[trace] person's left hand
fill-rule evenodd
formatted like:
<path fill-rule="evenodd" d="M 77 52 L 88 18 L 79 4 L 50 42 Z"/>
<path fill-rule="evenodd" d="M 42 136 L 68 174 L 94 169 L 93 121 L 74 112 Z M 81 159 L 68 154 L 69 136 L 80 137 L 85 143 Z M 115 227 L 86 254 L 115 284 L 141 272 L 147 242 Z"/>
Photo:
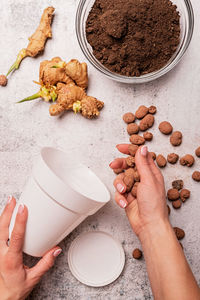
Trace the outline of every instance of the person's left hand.
<path fill-rule="evenodd" d="M 62 252 L 61 248 L 55 247 L 48 251 L 42 258 L 34 267 L 30 268 L 23 264 L 23 256 L 22 251 L 25 231 L 28 214 L 27 208 L 22 203 L 19 207 L 13 231 L 8 245 L 9 231 L 9 227 L 12 215 L 14 209 L 16 204 L 16 200 L 10 196 L 1 216 L 0 217 L 0 300 L 21 300 L 25 299 L 39 281 L 44 274 L 53 266 L 55 258 Z"/>

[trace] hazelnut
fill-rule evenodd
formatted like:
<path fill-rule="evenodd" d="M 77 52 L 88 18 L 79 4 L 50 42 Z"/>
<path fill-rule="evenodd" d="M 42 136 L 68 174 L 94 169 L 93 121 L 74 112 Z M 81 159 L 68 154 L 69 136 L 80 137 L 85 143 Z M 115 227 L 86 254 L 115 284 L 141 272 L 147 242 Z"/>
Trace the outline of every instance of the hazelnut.
<path fill-rule="evenodd" d="M 128 150 L 130 154 L 130 155 L 135 156 L 137 151 L 139 147 L 137 145 L 131 144 L 128 146 Z"/>
<path fill-rule="evenodd" d="M 144 139 L 147 141 L 151 141 L 153 138 L 153 134 L 149 132 L 145 132 L 143 135 Z"/>
<path fill-rule="evenodd" d="M 135 117 L 133 113 L 129 112 L 125 114 L 124 113 L 123 118 L 124 122 L 128 124 L 134 122 L 135 121 Z"/>
<path fill-rule="evenodd" d="M 153 152 L 149 152 L 149 153 L 154 161 L 155 159 L 156 161 L 156 154 Z"/>
<path fill-rule="evenodd" d="M 198 171 L 194 171 L 192 175 L 192 179 L 198 182 L 200 182 L 200 172 Z"/>
<path fill-rule="evenodd" d="M 124 173 L 126 177 L 127 176 L 132 176 L 134 179 L 134 169 L 133 168 L 129 168 L 127 169 L 126 169 Z"/>
<path fill-rule="evenodd" d="M 182 133 L 180 131 L 177 131 L 173 132 L 173 133 L 170 138 L 170 141 L 173 146 L 179 146 L 182 142 Z"/>
<path fill-rule="evenodd" d="M 136 134 L 139 132 L 139 126 L 135 123 L 130 123 L 129 125 L 128 123 L 127 130 L 127 131 L 129 135 Z"/>
<path fill-rule="evenodd" d="M 137 187 L 133 186 L 133 187 L 131 191 L 132 196 L 136 198 L 137 196 Z"/>
<path fill-rule="evenodd" d="M 171 210 L 169 206 L 170 205 L 167 205 L 168 213 L 169 216 L 171 212 Z"/>
<path fill-rule="evenodd" d="M 172 182 L 172 186 L 174 189 L 181 190 L 182 189 L 184 184 L 183 181 L 184 180 L 176 180 Z"/>
<path fill-rule="evenodd" d="M 173 129 L 172 125 L 168 122 L 166 121 L 164 121 L 160 123 L 159 128 L 160 132 L 166 135 L 168 135 L 172 133 Z"/>
<path fill-rule="evenodd" d="M 122 169 L 114 169 L 113 172 L 118 175 L 119 174 L 124 172 L 124 170 Z"/>
<path fill-rule="evenodd" d="M 142 251 L 137 248 L 135 249 L 134 250 L 132 254 L 133 258 L 138 259 L 140 259 L 142 256 Z"/>
<path fill-rule="evenodd" d="M 134 185 L 136 187 L 138 187 L 139 183 L 140 182 L 135 182 Z"/>
<path fill-rule="evenodd" d="M 134 167 L 135 165 L 135 157 L 131 156 L 130 156 L 126 158 L 126 162 L 129 167 Z"/>
<path fill-rule="evenodd" d="M 177 189 L 169 189 L 167 193 L 168 200 L 172 201 L 176 201 L 175 200 L 179 199 L 179 195 L 180 197 L 179 192 Z"/>
<path fill-rule="evenodd" d="M 127 175 L 129 176 L 125 175 L 123 180 L 125 185 L 126 185 L 126 192 L 130 192 L 134 184 L 134 180 L 133 176 Z"/>
<path fill-rule="evenodd" d="M 196 156 L 199 157 L 200 157 L 200 147 L 198 147 L 195 151 Z"/>
<path fill-rule="evenodd" d="M 135 182 L 135 183 L 131 191 L 132 196 L 136 198 L 137 196 L 137 189 L 139 182 Z"/>
<path fill-rule="evenodd" d="M 180 195 L 180 199 L 183 201 L 181 202 L 185 202 L 190 196 L 190 191 L 188 189 L 185 189 L 181 190 Z"/>
<path fill-rule="evenodd" d="M 180 229 L 182 228 L 175 227 L 173 228 L 177 238 L 179 240 L 183 239 L 185 236 L 185 234 L 184 230 Z"/>
<path fill-rule="evenodd" d="M 174 153 L 172 153 L 168 155 L 167 158 L 168 162 L 172 164 L 174 164 L 178 161 L 179 157 L 180 156 Z"/>
<path fill-rule="evenodd" d="M 0 75 L 0 86 L 6 86 L 7 84 L 7 77 L 4 75 Z"/>
<path fill-rule="evenodd" d="M 173 208 L 178 209 L 180 208 L 182 204 L 181 200 L 176 200 L 172 202 L 172 204 Z"/>
<path fill-rule="evenodd" d="M 131 143 L 137 145 L 143 145 L 145 143 L 145 139 L 141 136 L 137 135 L 133 134 L 135 135 L 131 135 L 130 140 Z"/>
<path fill-rule="evenodd" d="M 180 163 L 182 166 L 186 166 L 191 167 L 194 163 L 194 157 L 192 155 L 188 154 L 184 156 L 180 159 Z"/>
<path fill-rule="evenodd" d="M 143 106 L 140 106 L 137 110 L 135 114 L 135 116 L 137 119 L 141 119 L 145 117 L 148 113 L 149 110 L 148 109 L 146 106 L 142 105 Z"/>
<path fill-rule="evenodd" d="M 148 110 L 148 111 L 150 114 L 154 114 L 158 111 L 157 110 L 156 106 L 150 106 Z"/>
<path fill-rule="evenodd" d="M 152 127 L 154 123 L 154 116 L 150 114 L 147 114 L 140 122 L 139 127 L 141 131 L 144 131 Z"/>
<path fill-rule="evenodd" d="M 139 182 L 140 180 L 140 176 L 136 168 L 134 170 L 134 176 L 133 174 L 135 182 Z"/>
<path fill-rule="evenodd" d="M 159 154 L 156 158 L 157 165 L 161 168 L 165 167 L 167 163 L 167 161 L 163 155 Z"/>

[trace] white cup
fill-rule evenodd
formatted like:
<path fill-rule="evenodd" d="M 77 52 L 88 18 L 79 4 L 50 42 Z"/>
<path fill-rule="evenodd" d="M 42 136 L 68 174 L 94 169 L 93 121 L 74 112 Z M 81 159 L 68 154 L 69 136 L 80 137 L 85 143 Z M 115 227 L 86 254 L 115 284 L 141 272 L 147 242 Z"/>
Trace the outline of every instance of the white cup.
<path fill-rule="evenodd" d="M 72 162 L 65 152 L 52 148 L 42 148 L 39 159 L 33 168 L 32 175 L 27 183 L 13 214 L 9 230 L 10 236 L 13 229 L 16 215 L 19 204 L 22 203 L 26 205 L 28 209 L 28 217 L 23 250 L 25 253 L 33 256 L 40 257 L 51 248 L 56 245 L 78 226 L 84 219 L 98 211 L 104 205 L 110 200 L 110 194 L 108 190 L 98 177 L 88 168 L 81 164 Z"/>

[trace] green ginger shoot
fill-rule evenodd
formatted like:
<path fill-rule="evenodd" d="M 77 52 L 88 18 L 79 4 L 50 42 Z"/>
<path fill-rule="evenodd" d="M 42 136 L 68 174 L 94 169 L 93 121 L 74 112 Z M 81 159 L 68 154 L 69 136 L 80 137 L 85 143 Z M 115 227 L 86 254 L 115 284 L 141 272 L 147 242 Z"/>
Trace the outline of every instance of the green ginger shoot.
<path fill-rule="evenodd" d="M 16 61 L 14 63 L 10 68 L 7 74 L 6 73 L 6 77 L 14 70 L 18 69 L 22 60 L 27 56 L 27 52 L 25 48 L 21 49 L 23 50 L 19 50 L 21 51 L 18 53 Z"/>
<path fill-rule="evenodd" d="M 57 98 L 58 95 L 57 94 L 56 87 L 54 86 L 47 87 L 45 86 L 41 86 L 40 90 L 36 93 L 17 102 L 18 103 L 20 103 L 33 100 L 36 99 L 41 98 L 46 102 L 52 101 L 55 102 Z"/>

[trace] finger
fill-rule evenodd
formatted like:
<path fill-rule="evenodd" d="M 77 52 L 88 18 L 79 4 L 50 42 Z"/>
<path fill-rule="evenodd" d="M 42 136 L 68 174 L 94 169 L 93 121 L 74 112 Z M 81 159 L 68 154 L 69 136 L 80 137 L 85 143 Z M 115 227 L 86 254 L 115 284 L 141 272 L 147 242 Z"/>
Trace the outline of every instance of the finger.
<path fill-rule="evenodd" d="M 56 247 L 53 248 L 46 253 L 35 266 L 28 270 L 28 273 L 29 277 L 37 282 L 38 282 L 43 275 L 54 265 L 54 262 L 56 258 L 62 251 L 62 249 L 61 248 L 56 246 Z"/>
<path fill-rule="evenodd" d="M 147 158 L 152 172 L 157 180 L 161 183 L 165 182 L 164 181 L 163 176 L 160 170 L 156 165 L 150 154 L 149 152 Z"/>
<path fill-rule="evenodd" d="M 116 189 L 120 194 L 124 194 L 126 191 L 126 186 L 124 182 L 123 183 L 124 174 L 122 173 L 123 174 L 119 174 L 115 179 L 113 184 Z"/>
<path fill-rule="evenodd" d="M 115 200 L 118 205 L 122 208 L 123 208 L 123 209 L 127 207 L 128 203 L 128 202 L 125 197 L 125 196 L 120 194 L 120 193 L 116 191 L 115 196 Z"/>
<path fill-rule="evenodd" d="M 129 204 L 137 199 L 130 193 L 128 193 L 128 195 L 126 199 L 127 199 L 128 204 Z"/>
<path fill-rule="evenodd" d="M 126 210 L 126 214 L 131 224 L 132 222 L 132 225 L 134 221 L 138 221 L 134 219 L 138 218 L 137 217 L 138 213 L 138 203 L 136 199 L 135 199 L 131 201 L 128 205 L 125 210 Z"/>
<path fill-rule="evenodd" d="M 130 144 L 120 144 L 116 146 L 116 147 L 121 153 L 130 155 L 128 148 Z"/>
<path fill-rule="evenodd" d="M 10 241 L 8 253 L 10 254 L 14 254 L 13 258 L 17 259 L 17 263 L 18 262 L 22 261 L 22 252 L 24 240 L 24 238 L 26 226 L 27 221 L 28 213 L 27 207 L 22 204 L 20 204 L 18 208 L 18 211 L 16 216 L 15 223 L 11 236 Z"/>
<path fill-rule="evenodd" d="M 128 167 L 127 163 L 126 162 L 125 158 L 118 158 L 116 159 L 112 162 L 111 162 L 109 166 L 113 169 L 127 169 Z"/>
<path fill-rule="evenodd" d="M 152 183 L 154 180 L 154 176 L 151 169 L 149 160 L 148 159 L 148 150 L 147 146 L 143 146 L 139 148 L 136 154 L 135 160 L 137 169 L 140 175 L 140 181 L 146 184 Z"/>
<path fill-rule="evenodd" d="M 12 215 L 14 209 L 16 204 L 16 199 L 9 195 L 7 203 L 0 217 L 0 241 L 7 243 L 7 241 L 9 237 L 9 227 Z"/>

